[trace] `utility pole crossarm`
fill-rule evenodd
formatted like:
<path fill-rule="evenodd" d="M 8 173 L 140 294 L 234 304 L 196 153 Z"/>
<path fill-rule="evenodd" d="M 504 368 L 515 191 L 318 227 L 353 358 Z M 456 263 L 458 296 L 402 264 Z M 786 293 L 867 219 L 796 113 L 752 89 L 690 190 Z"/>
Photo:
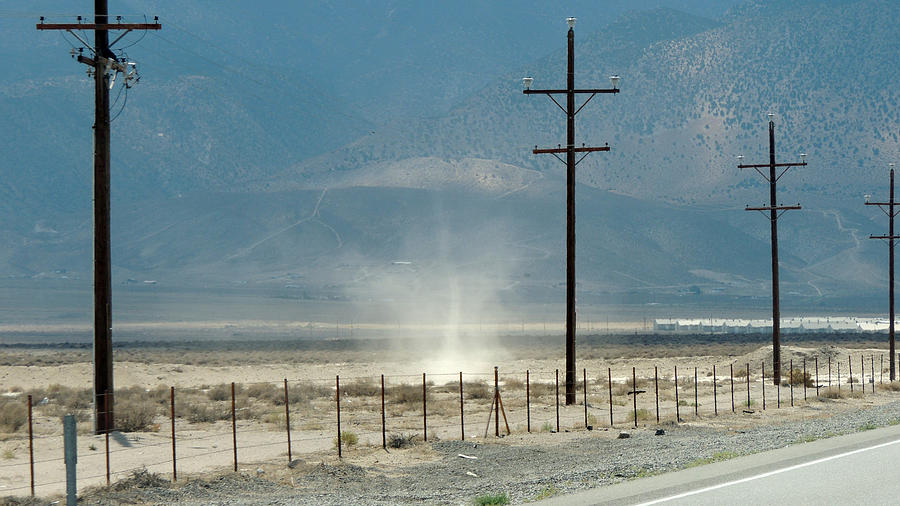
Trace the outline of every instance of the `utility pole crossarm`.
<path fill-rule="evenodd" d="M 900 207 L 897 202 L 866 202 L 865 205 L 878 206 L 887 216 L 892 217 L 896 216 L 900 214 L 900 210 L 896 211 L 888 210 L 896 207 Z M 889 209 L 885 209 L 887 206 Z"/>
<path fill-rule="evenodd" d="M 751 168 L 760 168 L 781 167 L 785 167 L 808 166 L 807 162 L 801 162 L 797 163 L 787 163 L 765 164 L 742 164 L 738 165 L 738 169 Z"/>
<path fill-rule="evenodd" d="M 893 240 L 900 239 L 900 236 L 896 235 L 890 236 L 892 235 L 884 235 L 880 236 L 870 235 L 869 238 L 872 239 Z"/>
<path fill-rule="evenodd" d="M 78 55 L 77 57 L 77 61 L 84 64 L 94 67 L 98 64 L 97 63 L 94 59 L 87 57 L 83 55 Z"/>
<path fill-rule="evenodd" d="M 576 89 L 571 91 L 572 93 L 583 94 L 614 93 L 618 93 L 621 91 L 617 88 L 610 88 L 608 89 Z M 527 89 L 523 90 L 523 94 L 548 94 L 546 95 L 555 94 L 567 94 L 570 92 L 565 89 L 555 89 L 537 90 Z"/>
<path fill-rule="evenodd" d="M 104 23 L 100 24 L 96 23 L 40 23 L 36 24 L 36 30 L 62 30 L 66 31 L 71 30 L 160 30 L 162 25 L 158 23 Z"/>
<path fill-rule="evenodd" d="M 786 206 L 773 206 L 753 207 L 749 207 L 749 206 L 744 209 L 747 211 L 779 211 L 794 210 L 798 210 L 802 209 L 800 205 Z"/>
<path fill-rule="evenodd" d="M 533 150 L 533 154 L 546 154 L 567 153 L 568 148 L 553 148 L 541 149 L 535 148 Z M 574 152 L 579 153 L 583 152 L 587 152 L 610 151 L 610 146 L 603 146 L 601 147 L 586 147 L 574 148 Z"/>

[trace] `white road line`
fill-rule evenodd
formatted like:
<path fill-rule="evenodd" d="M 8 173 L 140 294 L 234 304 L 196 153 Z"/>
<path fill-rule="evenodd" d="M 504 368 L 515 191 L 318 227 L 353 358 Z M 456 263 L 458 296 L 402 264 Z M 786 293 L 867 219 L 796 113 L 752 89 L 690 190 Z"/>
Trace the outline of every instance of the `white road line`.
<path fill-rule="evenodd" d="M 641 503 L 635 506 L 647 506 L 662 503 L 711 491 L 779 474 L 833 460 L 868 451 L 900 443 L 900 439 L 893 441 L 851 451 L 780 469 L 712 486 L 662 498 L 647 502 Z"/>

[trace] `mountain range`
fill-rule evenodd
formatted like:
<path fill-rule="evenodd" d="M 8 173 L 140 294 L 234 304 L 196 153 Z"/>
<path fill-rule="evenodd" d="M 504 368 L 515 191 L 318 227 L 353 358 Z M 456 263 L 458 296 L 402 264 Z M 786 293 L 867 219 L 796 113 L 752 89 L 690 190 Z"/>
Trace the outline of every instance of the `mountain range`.
<path fill-rule="evenodd" d="M 863 206 L 862 194 L 887 195 L 887 163 L 898 159 L 896 65 L 900 36 L 893 27 L 900 5 L 880 0 L 731 2 L 630 2 L 629 11 L 613 2 L 573 2 L 564 8 L 537 2 L 302 1 L 269 9 L 196 0 L 177 4 L 133 0 L 110 5 L 111 12 L 160 14 L 161 33 L 127 35 L 121 45 L 143 73 L 138 86 L 113 96 L 113 257 L 115 283 L 151 278 L 176 283 L 295 286 L 307 296 L 334 296 L 351 299 L 421 297 L 460 283 L 471 296 L 556 301 L 564 291 L 564 166 L 552 157 L 531 155 L 531 148 L 563 143 L 566 118 L 546 97 L 522 95 L 521 77 L 532 76 L 536 87 L 562 88 L 565 76 L 565 15 L 576 15 L 576 86 L 607 87 L 609 74 L 621 75 L 621 94 L 595 97 L 577 116 L 577 142 L 613 147 L 609 153 L 593 153 L 578 165 L 578 274 L 581 299 L 623 300 L 638 292 L 642 301 L 700 293 L 737 303 L 769 293 L 769 230 L 765 218 L 742 208 L 767 202 L 766 184 L 756 172 L 736 169 L 738 153 L 751 164 L 767 161 L 767 112 L 775 113 L 777 161 L 796 161 L 805 152 L 809 166 L 789 170 L 779 182 L 779 199 L 804 206 L 779 220 L 783 292 L 810 305 L 885 292 L 886 249 L 867 235 L 886 233 L 884 214 Z M 3 220 L 0 271 L 11 277 L 62 277 L 90 283 L 92 84 L 67 51 L 77 38 L 33 30 L 38 12 L 0 11 L 0 23 L 9 35 L 0 44 L 10 64 L 0 74 L 0 109 L 6 125 L 0 144 L 0 216 Z M 44 1 L 31 4 L 54 23 L 75 14 L 69 2 Z"/>

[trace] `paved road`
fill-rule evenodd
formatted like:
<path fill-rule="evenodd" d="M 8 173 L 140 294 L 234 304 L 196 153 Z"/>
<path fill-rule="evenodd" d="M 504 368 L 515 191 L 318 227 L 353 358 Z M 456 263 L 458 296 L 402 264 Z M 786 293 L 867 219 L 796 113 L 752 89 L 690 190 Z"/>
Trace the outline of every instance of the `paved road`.
<path fill-rule="evenodd" d="M 900 504 L 900 482 L 892 470 L 900 459 L 900 426 L 893 426 L 798 445 L 708 465 L 565 496 L 555 497 L 543 503 L 549 505 L 583 505 L 606 504 L 651 505 L 792 504 Z"/>

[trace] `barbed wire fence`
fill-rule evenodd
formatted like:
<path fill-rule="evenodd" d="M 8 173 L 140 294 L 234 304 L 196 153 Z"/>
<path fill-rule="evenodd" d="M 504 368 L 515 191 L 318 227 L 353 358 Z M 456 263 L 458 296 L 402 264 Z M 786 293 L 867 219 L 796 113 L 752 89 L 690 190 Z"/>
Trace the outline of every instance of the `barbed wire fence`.
<path fill-rule="evenodd" d="M 861 397 L 878 391 L 893 392 L 900 382 L 884 384 L 884 356 L 872 354 L 790 360 L 779 385 L 772 385 L 766 362 L 723 362 L 665 370 L 656 366 L 615 366 L 581 371 L 576 405 L 563 406 L 559 388 L 559 370 L 469 372 L 411 375 L 373 375 L 223 384 L 198 388 L 163 387 L 119 389 L 114 431 L 97 436 L 85 430 L 91 406 L 81 401 L 63 405 L 59 396 L 77 396 L 75 389 L 60 388 L 23 395 L 28 421 L 8 434 L 5 443 L 28 444 L 28 459 L 6 453 L 0 464 L 0 496 L 59 492 L 66 482 L 61 413 L 75 413 L 87 438 L 79 438 L 78 453 L 79 483 L 83 486 L 107 484 L 141 469 L 177 480 L 180 468 L 186 465 L 195 472 L 226 467 L 239 471 L 240 465 L 286 459 L 289 464 L 298 456 L 333 454 L 342 459 L 354 447 L 402 448 L 416 441 L 484 439 L 515 433 L 554 433 L 562 431 L 625 429 L 638 426 L 676 424 L 700 419 L 801 406 L 822 398 Z"/>

